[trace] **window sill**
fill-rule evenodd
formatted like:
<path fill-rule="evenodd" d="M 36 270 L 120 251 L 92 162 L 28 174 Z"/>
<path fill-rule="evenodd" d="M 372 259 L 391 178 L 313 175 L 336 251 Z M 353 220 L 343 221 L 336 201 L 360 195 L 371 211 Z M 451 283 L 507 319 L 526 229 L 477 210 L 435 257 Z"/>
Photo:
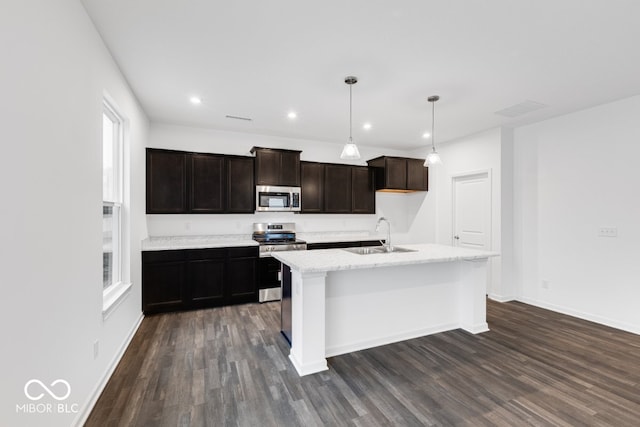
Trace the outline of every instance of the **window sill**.
<path fill-rule="evenodd" d="M 107 319 L 130 293 L 132 285 L 131 283 L 124 283 L 120 282 L 122 283 L 115 284 L 106 289 L 103 294 L 103 308 L 102 310 L 103 320 Z"/>

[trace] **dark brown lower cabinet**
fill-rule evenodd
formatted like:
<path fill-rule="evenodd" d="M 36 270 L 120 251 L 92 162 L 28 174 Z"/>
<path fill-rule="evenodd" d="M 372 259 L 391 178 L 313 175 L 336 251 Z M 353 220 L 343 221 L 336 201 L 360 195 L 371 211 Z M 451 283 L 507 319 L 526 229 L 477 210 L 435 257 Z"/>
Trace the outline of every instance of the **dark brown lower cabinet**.
<path fill-rule="evenodd" d="M 204 249 L 200 250 L 187 251 L 186 258 L 187 282 L 188 284 L 186 293 L 188 297 L 185 303 L 186 308 L 202 308 L 223 305 L 225 301 L 224 285 L 225 281 L 225 249 Z"/>
<path fill-rule="evenodd" d="M 229 254 L 227 268 L 228 297 L 229 303 L 244 303 L 257 301 L 257 273 L 258 267 L 257 263 L 258 257 L 258 249 L 254 247 L 228 248 Z"/>
<path fill-rule="evenodd" d="M 142 291 L 143 313 L 151 313 L 181 310 L 184 306 L 184 302 L 186 286 L 186 267 L 182 251 L 156 251 L 152 252 L 143 252 L 143 276 Z"/>
<path fill-rule="evenodd" d="M 257 269 L 258 247 L 241 247 L 237 248 L 224 248 L 158 251 L 142 252 L 142 309 L 145 314 L 204 308 L 257 301 Z"/>

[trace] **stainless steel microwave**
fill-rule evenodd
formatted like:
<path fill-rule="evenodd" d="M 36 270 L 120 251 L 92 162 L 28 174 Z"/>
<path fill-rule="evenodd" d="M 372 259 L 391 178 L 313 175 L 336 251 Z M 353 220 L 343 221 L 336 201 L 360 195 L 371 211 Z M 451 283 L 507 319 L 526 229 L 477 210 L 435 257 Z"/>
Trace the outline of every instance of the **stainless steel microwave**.
<path fill-rule="evenodd" d="M 266 186 L 258 185 L 256 188 L 256 212 L 275 212 L 290 211 L 295 212 L 301 210 L 301 187 Z"/>

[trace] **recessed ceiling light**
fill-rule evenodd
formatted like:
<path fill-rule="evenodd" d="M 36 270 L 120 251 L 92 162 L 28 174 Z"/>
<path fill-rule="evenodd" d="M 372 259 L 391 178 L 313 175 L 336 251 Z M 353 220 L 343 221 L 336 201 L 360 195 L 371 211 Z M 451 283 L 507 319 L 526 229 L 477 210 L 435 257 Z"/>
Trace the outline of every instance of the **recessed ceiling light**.
<path fill-rule="evenodd" d="M 424 132 L 426 133 L 423 133 L 422 137 L 425 139 L 428 139 L 430 137 L 430 133 L 428 132 Z"/>
<path fill-rule="evenodd" d="M 371 123 L 367 123 L 369 122 L 363 124 L 363 129 L 368 130 L 372 128 L 372 127 Z"/>
<path fill-rule="evenodd" d="M 287 116 L 289 119 L 293 119 L 297 118 L 297 113 L 293 111 L 290 111 L 287 115 Z"/>
<path fill-rule="evenodd" d="M 202 103 L 202 99 L 196 96 L 192 96 L 191 98 L 190 96 L 190 102 L 195 105 L 198 105 Z"/>

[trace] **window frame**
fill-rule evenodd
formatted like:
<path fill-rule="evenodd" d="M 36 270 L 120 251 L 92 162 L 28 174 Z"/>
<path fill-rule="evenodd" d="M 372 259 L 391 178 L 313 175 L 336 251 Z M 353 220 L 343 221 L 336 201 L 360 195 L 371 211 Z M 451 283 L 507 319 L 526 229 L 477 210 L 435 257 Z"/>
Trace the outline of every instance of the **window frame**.
<path fill-rule="evenodd" d="M 103 157 L 105 148 L 105 117 L 113 124 L 112 147 L 113 170 L 112 197 L 110 201 L 105 198 L 104 169 L 105 171 L 104 156 L 102 161 L 103 189 L 102 207 L 103 211 L 103 236 L 104 234 L 104 206 L 112 207 L 113 223 L 117 230 L 112 239 L 112 281 L 108 286 L 104 287 L 104 272 L 102 285 L 103 303 L 102 309 L 103 319 L 107 318 L 130 292 L 131 284 L 125 277 L 130 270 L 125 264 L 125 244 L 127 236 L 126 227 L 128 220 L 126 216 L 125 195 L 126 177 L 125 168 L 126 124 L 126 120 L 110 97 L 106 93 L 103 99 L 101 118 L 102 122 L 101 142 Z M 103 272 L 104 268 L 104 244 L 103 246 Z"/>

